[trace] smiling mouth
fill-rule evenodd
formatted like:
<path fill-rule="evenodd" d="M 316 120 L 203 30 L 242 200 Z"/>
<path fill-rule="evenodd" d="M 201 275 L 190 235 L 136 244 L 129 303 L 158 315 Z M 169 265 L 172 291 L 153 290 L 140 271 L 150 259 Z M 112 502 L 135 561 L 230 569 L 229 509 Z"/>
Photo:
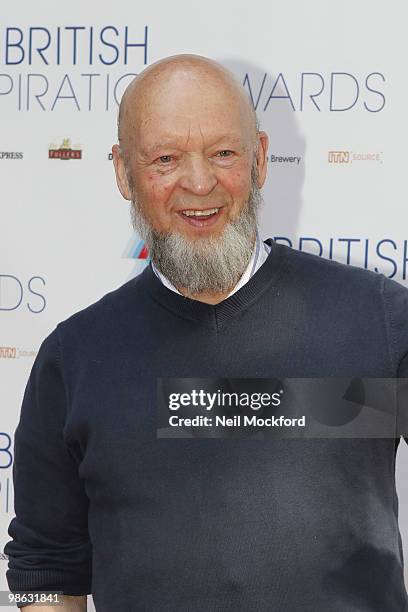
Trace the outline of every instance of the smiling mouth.
<path fill-rule="evenodd" d="M 190 209 L 181 211 L 183 215 L 191 217 L 191 216 L 198 217 L 207 217 L 215 214 L 218 213 L 218 212 L 220 208 L 218 207 L 219 208 L 203 209 L 205 210 L 201 209 L 194 210 Z"/>
<path fill-rule="evenodd" d="M 213 225 L 220 216 L 221 214 L 222 207 L 212 207 L 214 208 L 202 209 L 187 209 L 179 211 L 181 218 L 190 225 L 197 227 L 207 227 Z"/>

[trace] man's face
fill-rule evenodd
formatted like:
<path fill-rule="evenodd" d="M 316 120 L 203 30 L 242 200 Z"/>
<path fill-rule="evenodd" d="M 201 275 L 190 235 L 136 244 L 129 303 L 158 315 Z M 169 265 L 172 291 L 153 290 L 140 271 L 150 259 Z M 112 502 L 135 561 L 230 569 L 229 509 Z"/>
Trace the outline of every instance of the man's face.
<path fill-rule="evenodd" d="M 236 218 L 248 199 L 251 187 L 251 168 L 254 156 L 254 148 L 249 127 L 242 119 L 239 108 L 231 109 L 222 104 L 221 100 L 207 93 L 207 103 L 195 91 L 194 95 L 173 96 L 169 104 L 165 106 L 146 108 L 143 121 L 139 127 L 128 162 L 128 172 L 136 199 L 145 216 L 156 231 L 166 234 L 176 232 L 193 241 L 220 235 L 228 222 Z M 210 212 L 216 209 L 210 216 L 193 216 L 193 212 Z"/>
<path fill-rule="evenodd" d="M 254 127 L 246 108 L 228 89 L 182 73 L 173 75 L 160 87 L 160 95 L 147 95 L 138 104 L 136 120 L 132 124 L 124 161 L 129 192 L 121 193 L 135 204 L 132 215 L 135 226 L 146 242 L 153 260 L 172 282 L 197 291 L 205 289 L 215 291 L 239 278 L 251 254 L 256 224 L 256 206 L 259 202 L 258 183 L 263 183 L 264 177 L 257 172 L 257 163 L 259 156 L 263 162 L 266 150 L 266 136 L 261 140 L 257 158 L 255 148 Z M 182 258 L 187 258 L 195 272 L 195 281 L 190 280 Z M 217 272 L 222 266 L 231 268 L 232 258 L 234 262 L 228 280 L 226 270 Z M 200 274 L 199 269 L 204 260 L 208 270 Z M 226 259 L 226 250 L 231 252 L 231 262 Z M 235 256 L 234 249 L 242 251 L 240 256 Z"/>

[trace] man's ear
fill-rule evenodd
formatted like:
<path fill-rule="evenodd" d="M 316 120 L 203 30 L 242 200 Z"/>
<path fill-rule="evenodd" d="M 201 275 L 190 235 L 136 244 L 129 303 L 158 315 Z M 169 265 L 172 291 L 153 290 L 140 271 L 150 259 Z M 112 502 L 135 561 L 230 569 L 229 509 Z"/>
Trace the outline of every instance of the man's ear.
<path fill-rule="evenodd" d="M 128 200 L 132 200 L 131 192 L 127 177 L 125 168 L 125 164 L 121 150 L 119 145 L 116 144 L 112 146 L 112 153 L 114 166 L 115 170 L 116 180 L 119 190 L 124 199 Z"/>
<path fill-rule="evenodd" d="M 268 149 L 269 141 L 268 135 L 264 131 L 260 131 L 257 135 L 257 149 L 256 158 L 258 174 L 258 185 L 260 189 L 265 183 L 267 172 L 267 153 Z"/>

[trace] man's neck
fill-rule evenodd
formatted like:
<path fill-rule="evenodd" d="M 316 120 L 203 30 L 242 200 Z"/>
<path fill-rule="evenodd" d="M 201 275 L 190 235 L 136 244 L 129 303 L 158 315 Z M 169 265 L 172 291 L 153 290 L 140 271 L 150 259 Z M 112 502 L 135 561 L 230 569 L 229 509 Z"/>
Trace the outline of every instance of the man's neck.
<path fill-rule="evenodd" d="M 198 294 L 192 294 L 187 291 L 183 288 L 177 287 L 178 290 L 182 295 L 191 299 L 197 300 L 205 303 L 214 305 L 219 303 L 225 299 L 231 292 L 236 285 L 234 285 L 226 291 L 218 293 L 202 292 Z"/>

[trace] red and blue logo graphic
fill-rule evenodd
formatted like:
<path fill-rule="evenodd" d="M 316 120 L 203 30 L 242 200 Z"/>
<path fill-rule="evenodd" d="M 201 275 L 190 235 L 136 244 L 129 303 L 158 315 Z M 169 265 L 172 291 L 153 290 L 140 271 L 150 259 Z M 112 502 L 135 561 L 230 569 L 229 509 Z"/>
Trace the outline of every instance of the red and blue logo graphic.
<path fill-rule="evenodd" d="M 124 251 L 123 256 L 124 258 L 141 259 L 146 260 L 146 264 L 149 260 L 149 256 L 147 247 L 144 242 L 135 232 L 128 242 Z"/>

